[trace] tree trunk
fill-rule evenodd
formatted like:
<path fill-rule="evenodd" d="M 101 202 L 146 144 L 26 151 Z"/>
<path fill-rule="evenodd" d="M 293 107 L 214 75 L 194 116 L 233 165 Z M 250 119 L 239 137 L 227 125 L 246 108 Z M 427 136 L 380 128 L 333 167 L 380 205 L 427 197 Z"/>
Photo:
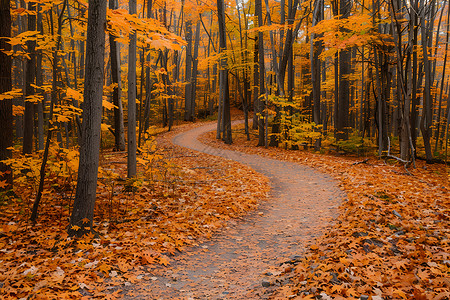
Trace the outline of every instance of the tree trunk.
<path fill-rule="evenodd" d="M 128 58 L 128 127 L 128 143 L 127 152 L 128 156 L 127 163 L 127 174 L 128 178 L 136 176 L 136 153 L 137 149 L 136 138 L 136 42 L 136 32 L 130 34 L 130 38 Z M 136 14 L 136 0 L 129 0 L 129 14 Z"/>
<path fill-rule="evenodd" d="M 23 154 L 31 154 L 33 149 L 33 140 L 34 118 L 34 102 L 25 99 L 24 125 L 23 148 Z M 34 93 L 34 89 L 32 86 L 34 83 L 36 72 L 36 55 L 35 51 L 36 41 L 27 41 L 27 47 L 30 58 L 26 63 L 26 76 L 25 87 L 25 97 L 32 96 Z M 36 31 L 36 14 L 28 14 L 28 31 Z M 36 3 L 30 2 L 28 4 L 28 10 L 36 12 Z"/>
<path fill-rule="evenodd" d="M 13 146 L 13 126 L 12 103 L 12 99 L 5 99 L 0 101 L 0 161 L 11 158 L 13 153 L 8 148 Z M 12 90 L 12 62 L 11 57 L 0 51 L 0 94 Z M 0 0 L 0 37 L 11 37 L 11 25 L 10 2 L 9 0 Z M 12 188 L 13 179 L 11 167 L 0 162 L 0 182 L 6 181 L 6 187 L 0 189 L 2 191 Z M 0 49 L 7 51 L 11 50 L 11 45 L 7 43 L 7 39 L 3 38 L 0 41 Z"/>
<path fill-rule="evenodd" d="M 321 72 L 320 68 L 321 64 L 319 57 L 322 51 L 322 42 L 317 39 L 321 37 L 319 36 L 317 38 L 313 32 L 311 35 L 310 47 L 311 69 L 312 92 L 313 104 L 313 122 L 317 124 L 317 125 L 322 124 L 321 119 L 320 106 L 321 90 Z M 313 13 L 312 26 L 314 26 L 323 19 L 323 0 L 315 0 L 314 11 Z"/>
<path fill-rule="evenodd" d="M 92 230 L 95 203 L 99 161 L 99 157 L 101 134 L 101 124 L 102 104 L 104 65 L 106 14 L 107 0 L 89 0 L 86 48 L 85 77 L 82 130 L 83 130 L 80 149 L 80 157 L 78 175 L 76 192 L 72 214 L 68 231 L 72 235 L 81 235 Z"/>
<path fill-rule="evenodd" d="M 185 121 L 193 121 L 192 108 L 192 101 L 194 101 L 192 98 L 192 69 L 192 60 L 193 62 L 192 55 L 192 21 L 188 20 L 185 25 L 185 38 L 187 43 L 186 50 L 185 73 L 186 84 L 185 89 Z"/>
<path fill-rule="evenodd" d="M 228 68 L 227 64 L 227 60 L 224 55 L 221 59 L 221 67 L 220 71 L 219 76 L 221 76 L 221 84 L 220 88 L 222 92 L 223 116 L 223 139 L 227 145 L 232 143 L 231 126 L 230 104 L 229 95 Z M 221 52 L 225 51 L 227 47 L 226 42 L 225 12 L 225 6 L 223 0 L 217 0 L 218 15 L 219 31 L 219 47 Z"/>
<path fill-rule="evenodd" d="M 113 91 L 113 102 L 116 107 L 114 109 L 114 125 L 115 147 L 116 151 L 125 151 L 125 139 L 123 117 L 123 109 L 121 95 L 122 88 L 120 70 L 120 52 L 118 43 L 114 39 L 116 38 L 111 34 L 109 34 L 110 51 L 111 69 L 111 76 L 113 84 L 117 84 Z M 113 10 L 117 9 L 116 0 L 109 0 L 109 8 Z"/>
<path fill-rule="evenodd" d="M 258 146 L 265 146 L 265 129 L 266 131 L 264 119 L 265 102 L 260 97 L 265 94 L 265 77 L 264 54 L 264 46 L 263 33 L 258 31 L 258 40 L 257 38 L 258 46 L 258 52 L 259 58 L 258 56 L 259 68 L 259 86 L 258 115 L 259 113 L 258 120 L 259 135 L 258 142 Z M 261 0 L 255 0 L 255 13 L 258 19 L 258 27 L 263 27 L 262 9 L 262 5 Z"/>
<path fill-rule="evenodd" d="M 336 140 L 348 140 L 349 112 L 349 98 L 350 92 L 349 81 L 347 77 L 351 71 L 351 54 L 349 49 L 343 49 L 339 54 L 339 77 L 338 99 L 336 121 Z M 339 10 L 340 18 L 346 19 L 350 15 L 351 7 L 351 2 L 348 0 L 340 0 L 339 6 Z"/>
<path fill-rule="evenodd" d="M 190 83 L 191 87 L 190 88 L 191 97 L 190 95 L 190 116 L 191 121 L 195 121 L 195 111 L 197 83 L 198 67 L 198 53 L 200 41 L 200 21 L 198 21 L 196 27 L 195 39 L 194 44 L 194 51 L 192 59 L 192 71 Z"/>
<path fill-rule="evenodd" d="M 430 34 L 430 30 L 426 26 L 425 20 L 426 16 L 425 14 L 426 10 L 424 10 L 421 17 L 421 25 L 422 47 L 425 80 L 424 91 L 424 99 L 421 123 L 420 125 L 423 138 L 427 162 L 431 162 L 433 158 L 431 147 L 431 126 L 433 121 L 432 118 L 432 102 L 433 104 L 431 93 L 432 84 L 431 63 L 432 63 L 429 58 L 429 39 L 428 34 Z M 428 21 L 429 23 L 433 22 L 431 17 Z M 433 9 L 428 13 L 433 14 Z M 423 0 L 421 2 L 423 6 Z"/>

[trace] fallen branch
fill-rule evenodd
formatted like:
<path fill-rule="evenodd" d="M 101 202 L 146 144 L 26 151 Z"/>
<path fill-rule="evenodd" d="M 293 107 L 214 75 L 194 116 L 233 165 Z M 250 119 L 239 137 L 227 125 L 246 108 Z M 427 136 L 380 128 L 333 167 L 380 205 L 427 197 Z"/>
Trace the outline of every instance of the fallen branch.
<path fill-rule="evenodd" d="M 369 161 L 369 158 L 367 158 L 362 161 L 353 163 L 352 165 L 365 164 Z"/>
<path fill-rule="evenodd" d="M 390 154 L 390 150 L 391 146 L 390 142 L 390 138 L 388 136 L 388 152 L 386 156 L 384 157 L 394 159 L 404 164 L 405 172 L 406 170 L 407 175 L 412 176 L 412 175 L 407 168 L 411 162 L 400 158 L 396 156 Z"/>

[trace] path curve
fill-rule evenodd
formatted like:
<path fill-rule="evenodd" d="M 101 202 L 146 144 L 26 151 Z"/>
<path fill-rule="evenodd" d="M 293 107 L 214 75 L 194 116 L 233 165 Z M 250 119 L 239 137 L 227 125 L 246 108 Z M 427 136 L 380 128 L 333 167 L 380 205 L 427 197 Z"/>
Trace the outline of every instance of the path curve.
<path fill-rule="evenodd" d="M 262 299 L 267 297 L 274 278 L 270 273 L 266 274 L 268 269 L 290 260 L 294 257 L 303 253 L 305 243 L 319 236 L 332 218 L 336 218 L 338 206 L 344 196 L 333 179 L 329 176 L 302 165 L 208 146 L 198 141 L 197 136 L 215 129 L 216 124 L 208 124 L 179 134 L 172 139 L 174 144 L 201 152 L 230 159 L 249 166 L 268 177 L 272 188 L 269 201 L 262 203 L 257 211 L 249 214 L 244 220 L 231 221 L 225 229 L 210 240 L 179 255 L 170 267 L 157 270 L 147 288 L 149 294 L 132 299 Z"/>

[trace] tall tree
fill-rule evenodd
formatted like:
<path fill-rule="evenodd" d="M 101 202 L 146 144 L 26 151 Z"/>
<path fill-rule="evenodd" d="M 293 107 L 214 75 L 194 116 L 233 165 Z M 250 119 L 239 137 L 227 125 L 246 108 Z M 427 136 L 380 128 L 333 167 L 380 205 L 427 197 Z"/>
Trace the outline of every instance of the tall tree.
<path fill-rule="evenodd" d="M 425 5 L 424 0 L 420 0 L 421 7 L 424 7 L 428 9 L 422 9 L 421 20 L 421 27 L 422 47 L 423 61 L 425 78 L 424 91 L 423 89 L 424 96 L 422 116 L 420 126 L 423 138 L 427 162 L 431 162 L 433 160 L 433 156 L 431 148 L 431 141 L 430 141 L 432 133 L 431 128 L 433 121 L 432 109 L 433 105 L 431 90 L 433 86 L 433 76 L 431 68 L 432 61 L 430 59 L 430 53 L 432 37 L 433 37 L 432 30 L 434 23 L 435 11 L 435 1 L 430 1 L 432 2 Z"/>
<path fill-rule="evenodd" d="M 115 106 L 114 111 L 114 125 L 115 147 L 116 151 L 125 151 L 125 137 L 124 132 L 123 113 L 123 109 L 121 97 L 121 92 L 122 88 L 120 72 L 120 55 L 119 46 L 113 35 L 109 33 L 110 52 L 111 70 L 111 74 L 112 82 L 115 86 L 113 92 L 113 102 Z M 117 8 L 116 0 L 109 0 L 109 8 L 113 10 Z"/>
<path fill-rule="evenodd" d="M 185 37 L 187 44 L 186 49 L 185 72 L 185 80 L 187 81 L 185 87 L 185 121 L 193 121 L 193 115 L 192 106 L 193 108 L 192 102 L 195 101 L 192 97 L 192 92 L 193 87 L 192 78 L 192 63 L 193 65 L 192 50 L 193 35 L 192 30 L 192 21 L 187 19 L 185 26 Z"/>
<path fill-rule="evenodd" d="M 228 71 L 226 54 L 224 53 L 227 48 L 226 42 L 225 11 L 225 6 L 223 0 L 217 0 L 218 17 L 219 29 L 219 47 L 222 54 L 221 61 L 221 67 L 219 75 L 220 79 L 219 78 L 221 93 L 221 97 L 220 101 L 222 102 L 223 112 L 222 120 L 223 126 L 223 140 L 228 144 L 232 144 L 231 125 L 230 105 L 229 92 Z M 220 122 L 220 119 L 217 121 Z"/>
<path fill-rule="evenodd" d="M 83 111 L 82 133 L 80 149 L 80 156 L 76 192 L 73 209 L 70 221 L 69 233 L 73 235 L 80 235 L 85 232 L 92 230 L 94 209 L 95 205 L 98 173 L 101 131 L 102 97 L 103 91 L 105 38 L 107 0 L 89 0 L 88 19 L 86 47 L 85 76 Z"/>
<path fill-rule="evenodd" d="M 136 46 L 137 40 L 136 33 L 135 31 L 130 34 L 129 50 L 128 57 L 128 143 L 127 152 L 128 156 L 127 173 L 128 178 L 134 177 L 136 174 L 136 153 L 137 149 L 136 138 Z M 131 15 L 136 14 L 136 0 L 129 0 L 129 12 Z"/>
<path fill-rule="evenodd" d="M 25 99 L 24 127 L 23 146 L 23 153 L 28 154 L 32 153 L 33 147 L 34 114 L 34 102 L 29 99 Z M 26 98 L 34 94 L 34 90 L 33 86 L 36 74 L 36 55 L 35 51 L 36 41 L 30 39 L 27 43 L 27 49 L 29 53 L 29 58 L 26 63 L 25 76 L 25 94 Z M 36 13 L 32 13 L 28 15 L 28 31 L 36 31 Z M 28 10 L 32 12 L 36 12 L 36 3 L 32 2 L 28 2 Z"/>
<path fill-rule="evenodd" d="M 11 91 L 12 87 L 12 59 L 4 52 L 11 50 L 11 45 L 7 42 L 6 38 L 11 36 L 11 25 L 10 0 L 0 0 L 0 36 L 5 38 L 0 38 L 0 94 Z M 12 103 L 12 99 L 0 99 L 0 161 L 11 158 L 12 153 L 9 148 L 13 146 L 13 126 Z M 0 182 L 6 181 L 7 185 L 5 189 L 9 189 L 11 187 L 13 178 L 11 168 L 4 163 L 0 163 Z"/>
<path fill-rule="evenodd" d="M 321 95 L 321 68 L 320 70 L 321 63 L 319 57 L 322 51 L 322 42 L 319 40 L 320 36 L 317 36 L 312 32 L 310 43 L 311 74 L 312 89 L 313 107 L 313 121 L 317 124 L 321 124 L 321 115 L 320 111 L 321 105 L 320 101 Z M 315 0 L 314 10 L 312 17 L 312 27 L 318 24 L 323 18 L 324 0 Z"/>
<path fill-rule="evenodd" d="M 263 33 L 259 30 L 257 39 L 258 47 L 259 78 L 258 113 L 258 125 L 259 131 L 258 146 L 265 146 L 265 125 L 264 118 L 265 102 L 260 97 L 265 94 L 265 76 L 264 53 L 264 46 Z M 263 27 L 262 8 L 262 4 L 261 0 L 255 0 L 255 13 L 258 19 L 258 27 Z"/>
<path fill-rule="evenodd" d="M 339 141 L 339 139 L 344 140 L 348 139 L 349 113 L 349 98 L 350 92 L 348 75 L 350 74 L 351 68 L 351 54 L 350 49 L 344 49 L 339 52 L 339 60 L 338 58 L 339 66 L 339 81 L 337 105 L 336 124 L 336 137 Z M 339 0 L 339 13 L 341 20 L 350 17 L 351 7 L 352 3 L 351 0 Z"/>

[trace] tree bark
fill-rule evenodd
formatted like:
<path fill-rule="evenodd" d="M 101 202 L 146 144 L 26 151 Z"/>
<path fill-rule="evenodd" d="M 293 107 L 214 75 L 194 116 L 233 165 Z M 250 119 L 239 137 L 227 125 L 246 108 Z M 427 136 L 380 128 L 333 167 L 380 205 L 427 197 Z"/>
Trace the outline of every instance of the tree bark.
<path fill-rule="evenodd" d="M 81 235 L 92 230 L 95 203 L 99 161 L 99 157 L 101 134 L 102 97 L 103 91 L 104 63 L 106 16 L 106 12 L 107 0 L 90 0 L 89 4 L 86 49 L 85 76 L 85 81 L 83 111 L 82 134 L 80 150 L 80 159 L 76 192 L 72 214 L 68 231 L 72 235 Z"/>
<path fill-rule="evenodd" d="M 0 100 L 0 161 L 11 158 L 13 153 L 8 148 L 13 146 L 13 126 L 12 103 L 12 99 Z M 7 43 L 7 39 L 3 38 L 0 41 L 0 94 L 10 91 L 12 88 L 12 59 L 1 50 L 7 51 L 11 50 L 11 45 Z M 0 0 L 0 37 L 11 37 L 11 25 L 10 2 L 9 0 Z M 11 167 L 3 163 L 0 163 L 0 183 L 6 180 L 7 186 L 4 188 L 0 188 L 0 191 L 12 188 L 13 180 Z"/>
<path fill-rule="evenodd" d="M 232 143 L 231 126 L 230 102 L 229 97 L 229 91 L 228 72 L 227 59 L 224 54 L 221 59 L 221 69 L 219 75 L 221 78 L 221 84 L 220 88 L 222 92 L 221 94 L 222 98 L 223 110 L 223 139 L 227 145 Z M 225 14 L 225 6 L 223 0 L 217 0 L 218 15 L 219 31 L 219 46 L 221 53 L 227 49 L 226 41 Z"/>
<path fill-rule="evenodd" d="M 24 125 L 23 148 L 23 154 L 31 154 L 33 149 L 33 141 L 34 119 L 34 102 L 25 99 Z M 30 58 L 26 61 L 25 98 L 34 94 L 34 89 L 32 86 L 34 83 L 36 71 L 36 55 L 35 51 L 36 41 L 27 41 L 27 47 Z M 28 14 L 28 31 L 36 31 L 36 14 Z M 28 4 L 28 10 L 36 12 L 36 3 L 30 2 Z"/>
<path fill-rule="evenodd" d="M 114 125 L 115 147 L 116 151 L 125 151 L 125 139 L 123 117 L 123 109 L 121 97 L 122 86 L 121 82 L 120 67 L 120 52 L 118 43 L 115 41 L 115 37 L 111 34 L 109 34 L 110 51 L 111 69 L 111 73 L 112 83 L 117 85 L 113 91 L 113 102 L 116 107 L 114 109 Z M 113 9 L 117 9 L 116 0 L 109 0 L 109 8 L 113 10 Z"/>
<path fill-rule="evenodd" d="M 264 46 L 263 33 L 258 31 L 258 40 L 257 38 L 258 46 L 258 52 L 259 74 L 259 85 L 258 115 L 258 127 L 259 131 L 258 140 L 258 146 L 265 146 L 265 125 L 264 118 L 265 102 L 260 97 L 265 94 L 265 77 L 264 54 Z M 263 27 L 262 10 L 262 5 L 261 0 L 255 0 L 255 13 L 258 19 L 258 27 Z"/>
<path fill-rule="evenodd" d="M 192 60 L 193 62 L 192 53 L 192 21 L 188 20 L 185 25 L 185 38 L 187 43 L 186 50 L 185 73 L 186 84 L 185 89 L 185 121 L 193 121 L 192 108 L 192 84 Z"/>
<path fill-rule="evenodd" d="M 128 127 L 128 143 L 127 152 L 128 156 L 127 163 L 127 174 L 128 178 L 136 177 L 136 153 L 137 149 L 136 138 L 136 42 L 137 44 L 136 32 L 130 33 L 130 38 L 128 58 Z M 136 0 L 129 0 L 129 14 L 136 14 Z"/>
<path fill-rule="evenodd" d="M 322 42 L 318 40 L 319 36 L 317 38 L 313 32 L 311 35 L 310 47 L 311 69 L 312 92 L 313 104 L 313 122 L 317 124 L 317 125 L 322 124 L 321 119 L 321 115 L 320 110 L 321 106 L 320 102 L 321 94 L 321 72 L 320 68 L 321 64 L 319 57 L 322 51 Z M 323 0 L 315 0 L 314 10 L 313 13 L 312 26 L 316 26 L 323 18 Z"/>
<path fill-rule="evenodd" d="M 348 140 L 349 113 L 349 96 L 350 92 L 349 81 L 347 77 L 350 73 L 351 69 L 351 54 L 349 49 L 343 49 L 339 54 L 339 79 L 338 100 L 336 120 L 336 131 L 335 135 L 337 140 Z M 348 0 L 340 0 L 339 8 L 340 18 L 346 18 L 350 15 L 351 7 L 351 2 Z"/>

